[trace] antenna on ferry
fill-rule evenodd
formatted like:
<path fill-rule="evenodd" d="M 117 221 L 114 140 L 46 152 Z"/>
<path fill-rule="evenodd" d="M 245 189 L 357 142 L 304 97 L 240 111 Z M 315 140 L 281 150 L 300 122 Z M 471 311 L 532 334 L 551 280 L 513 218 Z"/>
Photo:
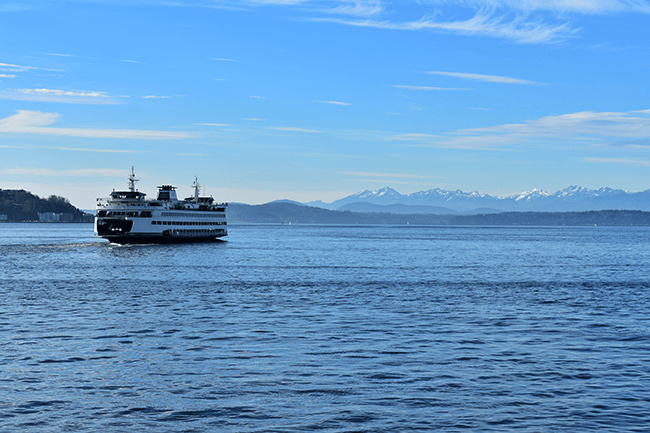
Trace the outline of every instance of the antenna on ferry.
<path fill-rule="evenodd" d="M 135 192 L 135 182 L 139 181 L 140 180 L 136 178 L 134 171 L 134 167 L 132 165 L 132 172 L 128 179 L 129 181 L 129 188 L 131 192 Z"/>
<path fill-rule="evenodd" d="M 195 180 L 192 186 L 195 188 L 195 195 L 194 193 L 195 202 L 197 203 L 199 202 L 200 188 L 200 184 L 199 184 L 197 176 L 195 176 Z"/>

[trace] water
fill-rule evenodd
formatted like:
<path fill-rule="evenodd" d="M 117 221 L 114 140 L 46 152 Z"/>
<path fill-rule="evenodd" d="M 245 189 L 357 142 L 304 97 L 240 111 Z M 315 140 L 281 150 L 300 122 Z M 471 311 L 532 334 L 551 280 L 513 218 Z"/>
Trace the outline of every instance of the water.
<path fill-rule="evenodd" d="M 650 228 L 332 226 L 230 226 L 228 242 L 207 244 L 117 246 L 92 237 L 92 226 L 68 224 L 0 224 L 0 431 L 278 432 L 485 431 L 650 431 L 650 335 L 648 310 L 650 289 Z"/>

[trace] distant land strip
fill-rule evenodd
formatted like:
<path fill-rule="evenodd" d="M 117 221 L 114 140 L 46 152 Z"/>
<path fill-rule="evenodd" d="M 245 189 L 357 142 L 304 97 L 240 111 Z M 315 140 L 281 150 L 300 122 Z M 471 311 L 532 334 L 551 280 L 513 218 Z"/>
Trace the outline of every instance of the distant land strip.
<path fill-rule="evenodd" d="M 560 212 L 543 212 L 529 211 L 492 213 L 468 215 L 438 214 L 403 214 L 383 212 L 359 212 L 335 210 L 284 202 L 272 202 L 267 204 L 253 205 L 233 203 L 227 207 L 227 223 L 279 224 L 340 224 L 347 225 L 368 224 L 417 225 L 494 226 L 650 226 L 650 212 L 637 210 L 611 210 Z M 0 190 L 0 222 L 93 222 L 93 217 L 71 205 L 67 199 L 54 195 L 44 199 L 23 190 Z"/>
<path fill-rule="evenodd" d="M 615 210 L 564 212 L 506 212 L 490 214 L 466 215 L 406 214 L 378 213 L 366 213 L 346 211 L 336 211 L 287 203 L 270 203 L 261 205 L 232 204 L 227 208 L 228 223 L 260 223 L 325 224 L 402 224 L 425 225 L 488 225 L 573 226 L 650 226 L 650 212 L 631 210 Z"/>

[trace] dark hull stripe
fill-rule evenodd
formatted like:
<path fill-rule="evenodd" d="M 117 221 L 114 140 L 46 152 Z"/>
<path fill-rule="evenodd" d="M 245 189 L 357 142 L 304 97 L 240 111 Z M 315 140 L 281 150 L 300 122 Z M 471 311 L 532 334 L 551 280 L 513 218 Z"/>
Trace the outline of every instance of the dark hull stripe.
<path fill-rule="evenodd" d="M 189 243 L 208 242 L 219 241 L 219 237 L 227 236 L 225 235 L 193 236 L 174 236 L 152 235 L 132 235 L 128 236 L 100 236 L 113 243 L 124 244 L 161 244 L 184 243 Z"/>

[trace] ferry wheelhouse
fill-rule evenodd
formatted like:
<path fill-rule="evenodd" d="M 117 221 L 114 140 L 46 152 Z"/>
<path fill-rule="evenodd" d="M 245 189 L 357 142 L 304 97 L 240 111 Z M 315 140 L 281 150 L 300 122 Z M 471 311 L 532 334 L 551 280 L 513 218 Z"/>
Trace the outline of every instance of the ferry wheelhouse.
<path fill-rule="evenodd" d="M 115 243 L 164 243 L 213 241 L 227 235 L 226 209 L 227 203 L 215 203 L 213 197 L 200 197 L 200 186 L 196 177 L 193 186 L 195 192 L 194 196 L 178 200 L 175 186 L 167 185 L 159 186 L 156 200 L 147 200 L 145 194 L 136 190 L 135 184 L 138 180 L 133 171 L 128 179 L 129 187 L 127 191 L 112 191 L 109 198 L 97 198 L 97 209 L 94 228 L 95 236 L 101 237 Z"/>

